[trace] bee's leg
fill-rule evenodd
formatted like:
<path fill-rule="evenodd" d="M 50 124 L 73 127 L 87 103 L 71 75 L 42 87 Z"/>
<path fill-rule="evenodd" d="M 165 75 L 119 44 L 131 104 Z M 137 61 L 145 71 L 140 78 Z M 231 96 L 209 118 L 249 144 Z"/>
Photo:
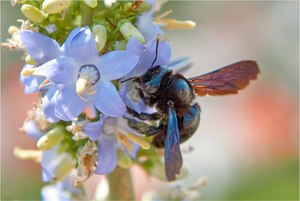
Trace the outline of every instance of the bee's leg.
<path fill-rule="evenodd" d="M 131 119 L 127 118 L 129 127 L 130 127 L 136 131 L 147 136 L 152 136 L 166 131 L 166 125 L 164 125 L 162 124 L 157 127 L 153 126 L 143 122 L 140 122 L 134 119 Z"/>
<path fill-rule="evenodd" d="M 127 112 L 132 116 L 144 121 L 150 121 L 161 120 L 162 116 L 157 112 L 153 113 L 150 114 L 141 112 L 142 113 L 140 113 L 129 107 L 127 107 Z"/>

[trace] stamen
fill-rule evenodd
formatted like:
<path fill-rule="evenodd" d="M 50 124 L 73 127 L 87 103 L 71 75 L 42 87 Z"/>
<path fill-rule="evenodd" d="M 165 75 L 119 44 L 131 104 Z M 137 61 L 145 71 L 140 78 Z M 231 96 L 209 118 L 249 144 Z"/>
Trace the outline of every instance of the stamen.
<path fill-rule="evenodd" d="M 155 24 L 162 25 L 162 26 L 166 26 L 166 28 L 170 30 L 177 29 L 193 29 L 196 25 L 196 23 L 192 21 L 186 20 L 188 21 L 180 21 L 173 19 L 161 19 L 157 21 L 155 21 Z"/>
<path fill-rule="evenodd" d="M 86 88 L 88 81 L 86 77 L 83 76 L 79 78 L 76 82 L 76 92 L 78 95 L 82 95 L 84 92 Z"/>
<path fill-rule="evenodd" d="M 121 133 L 119 131 L 115 130 L 116 135 L 119 142 L 124 145 L 129 152 L 133 150 L 133 145 L 129 142 L 127 137 Z"/>
<path fill-rule="evenodd" d="M 22 76 L 32 76 L 34 72 L 36 69 L 34 68 L 28 68 L 24 69 L 21 73 Z"/>
<path fill-rule="evenodd" d="M 151 147 L 150 143 L 145 140 L 141 137 L 138 136 L 131 133 L 127 133 L 126 135 L 129 140 L 137 144 L 143 149 L 147 150 L 150 149 L 150 145 Z"/>
<path fill-rule="evenodd" d="M 86 102 L 88 101 L 82 96 L 86 91 L 87 95 L 92 95 L 96 93 L 96 90 L 93 90 L 93 85 L 95 85 L 98 81 L 100 78 L 100 74 L 96 66 L 89 64 L 90 65 L 85 65 L 80 68 L 78 78 L 76 82 L 76 92 L 79 97 Z"/>
<path fill-rule="evenodd" d="M 51 84 L 50 80 L 47 78 L 38 86 L 38 89 L 40 89 Z"/>
<path fill-rule="evenodd" d="M 165 12 L 154 18 L 154 21 L 159 20 L 160 20 L 165 17 L 172 13 L 174 11 L 171 10 L 169 10 Z"/>
<path fill-rule="evenodd" d="M 28 160 L 33 160 L 38 163 L 39 161 L 40 163 L 41 159 L 42 151 L 36 150 L 28 150 L 22 149 L 18 147 L 15 147 L 13 152 L 15 156 L 21 159 Z"/>

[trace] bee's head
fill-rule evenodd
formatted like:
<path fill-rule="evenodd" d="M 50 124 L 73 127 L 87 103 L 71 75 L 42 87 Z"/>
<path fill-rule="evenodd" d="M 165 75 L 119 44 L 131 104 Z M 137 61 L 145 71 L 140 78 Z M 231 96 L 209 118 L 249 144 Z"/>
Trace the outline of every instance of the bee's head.
<path fill-rule="evenodd" d="M 160 87 L 165 76 L 166 75 L 172 71 L 167 68 L 168 67 L 160 66 L 157 66 L 150 68 L 147 72 L 140 77 L 139 82 L 141 89 L 146 93 L 150 95 L 156 93 Z"/>

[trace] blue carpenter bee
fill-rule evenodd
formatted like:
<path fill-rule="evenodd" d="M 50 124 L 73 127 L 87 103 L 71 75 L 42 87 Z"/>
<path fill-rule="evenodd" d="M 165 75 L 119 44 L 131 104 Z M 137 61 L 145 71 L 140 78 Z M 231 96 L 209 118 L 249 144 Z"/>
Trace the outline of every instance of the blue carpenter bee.
<path fill-rule="evenodd" d="M 165 166 L 166 177 L 168 181 L 176 180 L 176 175 L 179 174 L 182 166 L 182 157 L 179 144 L 189 139 L 196 131 L 199 125 L 201 111 L 198 103 L 192 103 L 196 95 L 200 96 L 211 95 L 221 95 L 234 94 L 248 85 L 250 81 L 256 79 L 259 72 L 257 62 L 248 60 L 235 63 L 224 67 L 209 73 L 188 79 L 179 73 L 175 73 L 170 69 L 164 66 L 158 66 L 152 67 L 157 58 L 158 42 L 157 39 L 156 52 L 156 56 L 150 69 L 142 75 L 138 77 L 133 77 L 121 82 L 132 80 L 137 83 L 139 94 L 147 106 L 154 107 L 158 111 L 151 114 L 143 113 L 139 113 L 131 108 L 127 107 L 127 111 L 130 115 L 139 119 L 140 121 L 128 118 L 128 125 L 135 130 L 147 136 L 154 136 L 152 143 L 156 148 L 164 148 Z M 144 121 L 160 121 L 159 126 L 151 126 Z"/>

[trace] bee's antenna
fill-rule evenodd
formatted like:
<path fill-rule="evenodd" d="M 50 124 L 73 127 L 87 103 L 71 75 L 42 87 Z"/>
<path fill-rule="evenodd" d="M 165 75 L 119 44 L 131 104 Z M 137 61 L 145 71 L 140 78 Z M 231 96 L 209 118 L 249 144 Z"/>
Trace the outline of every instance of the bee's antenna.
<path fill-rule="evenodd" d="M 122 83 L 135 79 L 140 78 L 138 77 L 130 77 L 130 78 L 120 81 L 120 83 Z"/>
<path fill-rule="evenodd" d="M 152 68 L 156 60 L 157 60 L 158 50 L 159 38 L 157 38 L 156 45 L 156 50 L 155 57 L 152 63 L 151 68 Z"/>

